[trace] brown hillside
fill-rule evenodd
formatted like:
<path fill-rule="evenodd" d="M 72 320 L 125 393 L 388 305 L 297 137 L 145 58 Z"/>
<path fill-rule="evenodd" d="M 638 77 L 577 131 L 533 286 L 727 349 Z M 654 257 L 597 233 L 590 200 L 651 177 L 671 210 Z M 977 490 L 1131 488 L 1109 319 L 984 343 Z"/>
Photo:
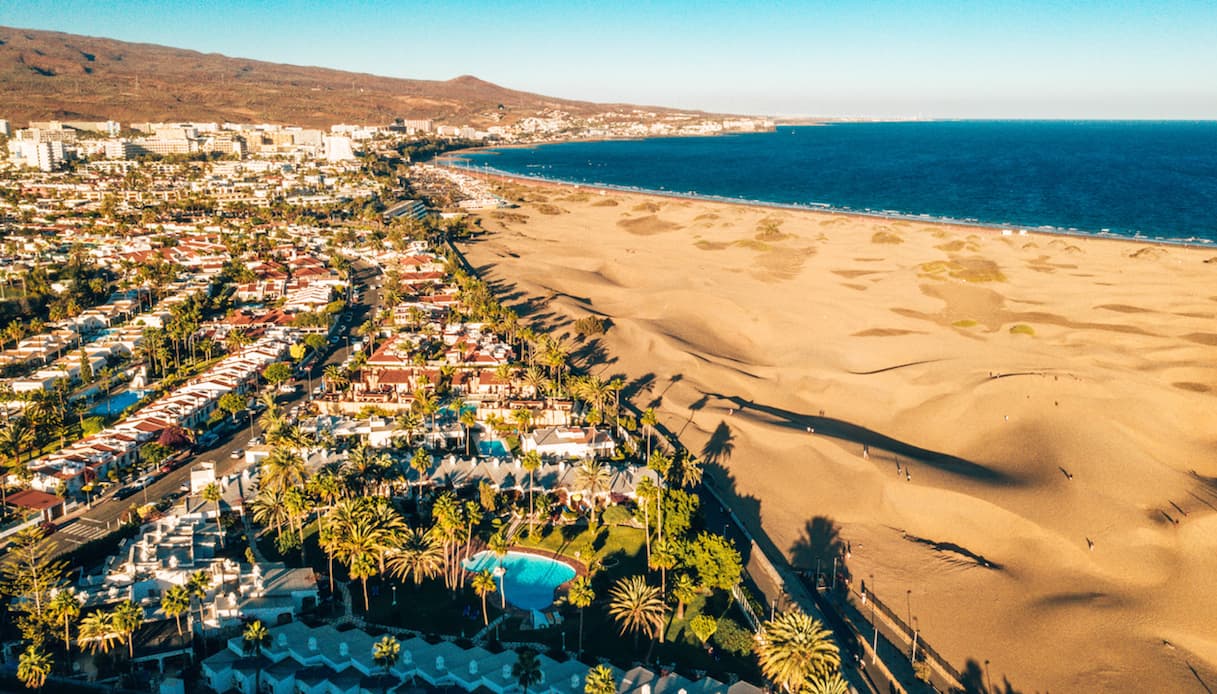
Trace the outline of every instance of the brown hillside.
<path fill-rule="evenodd" d="M 0 116 L 20 125 L 32 120 L 60 119 L 71 120 L 115 119 L 121 121 L 191 120 L 281 123 L 324 127 L 339 122 L 384 123 L 398 117 L 487 125 L 496 122 L 507 123 L 554 108 L 581 116 L 626 107 L 565 100 L 507 89 L 468 75 L 445 81 L 400 79 L 328 69 L 270 63 L 154 45 L 36 30 L 0 27 L 0 81 L 5 95 Z"/>

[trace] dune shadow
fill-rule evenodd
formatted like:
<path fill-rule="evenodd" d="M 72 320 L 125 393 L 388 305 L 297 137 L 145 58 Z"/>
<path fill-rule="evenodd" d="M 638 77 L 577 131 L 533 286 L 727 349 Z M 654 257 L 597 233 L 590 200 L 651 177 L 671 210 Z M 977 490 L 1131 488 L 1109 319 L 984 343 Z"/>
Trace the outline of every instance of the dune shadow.
<path fill-rule="evenodd" d="M 852 423 L 821 415 L 809 415 L 762 404 L 739 397 L 719 394 L 706 395 L 734 402 L 740 414 L 749 415 L 780 427 L 800 430 L 853 442 L 874 449 L 887 451 L 949 473 L 992 484 L 1015 486 L 1020 483 L 1018 479 L 1005 473 L 971 461 L 937 451 L 922 448 Z"/>

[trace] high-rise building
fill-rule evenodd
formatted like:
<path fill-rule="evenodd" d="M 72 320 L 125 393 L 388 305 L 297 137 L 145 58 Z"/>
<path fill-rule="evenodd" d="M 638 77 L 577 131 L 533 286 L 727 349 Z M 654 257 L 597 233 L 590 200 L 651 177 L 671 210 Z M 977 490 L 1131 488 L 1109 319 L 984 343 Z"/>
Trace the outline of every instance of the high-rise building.
<path fill-rule="evenodd" d="M 328 136 L 324 138 L 325 148 L 325 154 L 327 161 L 334 162 L 351 160 L 355 159 L 351 138 L 340 136 Z"/>

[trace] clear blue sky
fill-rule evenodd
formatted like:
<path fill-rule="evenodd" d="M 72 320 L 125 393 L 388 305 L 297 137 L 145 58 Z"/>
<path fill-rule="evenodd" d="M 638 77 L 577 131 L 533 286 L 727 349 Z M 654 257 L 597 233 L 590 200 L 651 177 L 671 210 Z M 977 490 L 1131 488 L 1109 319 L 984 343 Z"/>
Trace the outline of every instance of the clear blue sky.
<path fill-rule="evenodd" d="M 2 0 L 0 24 L 141 41 L 277 62 L 323 66 L 392 76 L 443 79 L 469 73 L 509 87 L 569 98 L 654 104 L 728 112 L 823 116 L 1031 118 L 1217 118 L 1217 0 L 943 0 L 870 2 L 845 0 L 740 2 L 589 2 L 584 0 L 472 2 L 339 2 L 120 0 Z"/>

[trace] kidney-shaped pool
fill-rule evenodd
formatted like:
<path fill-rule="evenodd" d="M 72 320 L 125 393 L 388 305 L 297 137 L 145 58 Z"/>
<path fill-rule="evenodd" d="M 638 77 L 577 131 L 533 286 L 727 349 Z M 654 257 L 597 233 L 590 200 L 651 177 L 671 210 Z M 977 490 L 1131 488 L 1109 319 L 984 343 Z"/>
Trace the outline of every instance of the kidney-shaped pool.
<path fill-rule="evenodd" d="M 575 577 L 577 573 L 574 568 L 563 562 L 545 557 L 519 552 L 509 552 L 501 559 L 489 551 L 481 551 L 462 563 L 464 568 L 474 573 L 488 570 L 495 574 L 497 587 L 505 593 L 506 601 L 519 608 L 530 610 L 542 610 L 553 604 L 555 588 Z M 504 571 L 501 576 L 497 570 L 501 567 Z"/>

